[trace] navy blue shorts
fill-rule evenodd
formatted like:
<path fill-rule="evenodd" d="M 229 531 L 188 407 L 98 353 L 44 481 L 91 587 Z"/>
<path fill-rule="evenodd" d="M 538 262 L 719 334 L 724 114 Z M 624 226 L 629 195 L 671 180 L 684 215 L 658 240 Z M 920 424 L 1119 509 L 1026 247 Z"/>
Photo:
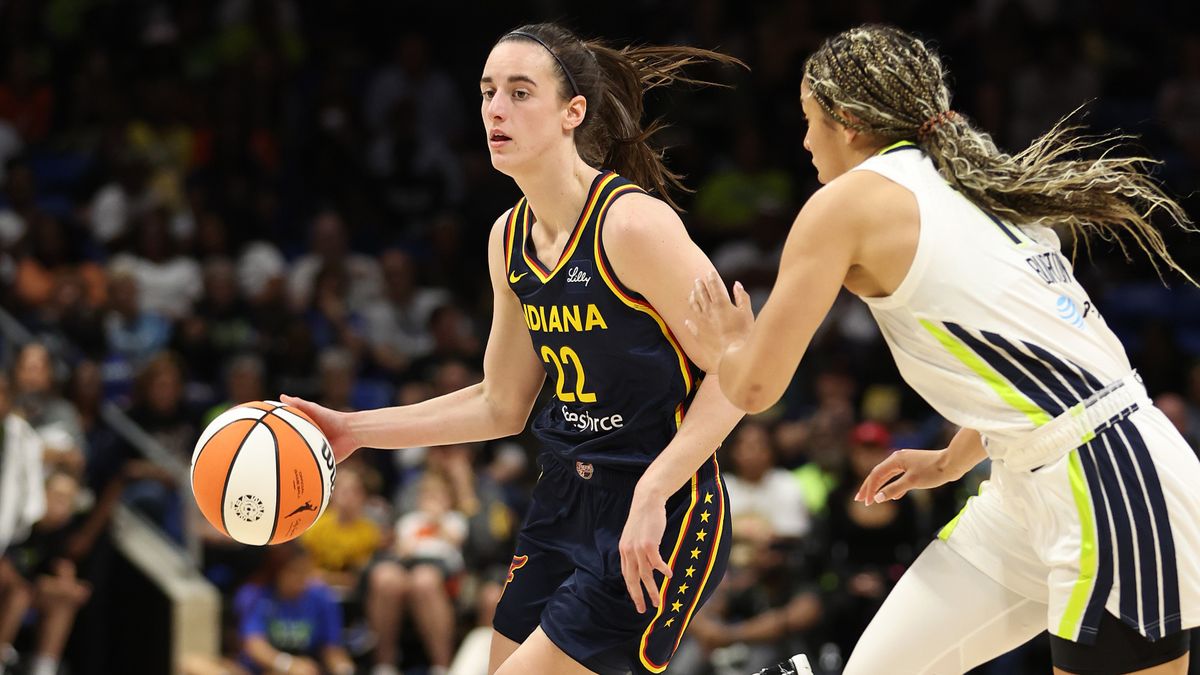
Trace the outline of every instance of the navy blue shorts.
<path fill-rule="evenodd" d="M 543 453 L 538 461 L 543 473 L 534 490 L 531 506 L 517 539 L 516 550 L 494 620 L 495 631 L 516 642 L 523 642 L 539 625 L 551 641 L 573 659 L 600 675 L 663 673 L 692 617 L 722 579 L 728 562 L 731 536 L 726 490 L 715 457 L 708 460 L 689 482 L 666 502 L 667 524 L 660 552 L 674 572 L 668 581 L 656 572 L 663 601 L 657 610 L 647 601 L 647 613 L 637 613 L 622 577 L 618 546 L 638 476 L 585 464 L 571 466 L 556 456 Z"/>

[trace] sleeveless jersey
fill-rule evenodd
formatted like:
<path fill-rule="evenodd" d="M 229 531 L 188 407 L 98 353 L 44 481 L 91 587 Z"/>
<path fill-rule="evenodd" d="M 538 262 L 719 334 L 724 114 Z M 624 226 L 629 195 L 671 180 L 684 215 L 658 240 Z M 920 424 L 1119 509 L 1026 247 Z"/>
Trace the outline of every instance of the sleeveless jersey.
<path fill-rule="evenodd" d="M 875 318 L 906 382 L 945 418 L 958 425 L 982 432 L 986 441 L 1011 442 L 1053 418 L 1107 384 L 1128 374 L 1131 368 L 1123 348 L 1077 280 L 1053 230 L 1040 226 L 1013 226 L 980 209 L 943 179 L 929 158 L 917 146 L 903 141 L 862 162 L 854 170 L 876 172 L 915 194 L 920 214 L 920 232 L 916 253 L 906 277 L 890 297 L 864 299 Z"/>
<path fill-rule="evenodd" d="M 642 191 L 636 185 L 612 172 L 601 172 L 594 180 L 577 223 L 558 261 L 539 261 L 530 234 L 534 216 L 525 197 L 511 210 L 505 229 L 506 274 L 510 287 L 520 300 L 535 351 L 542 360 L 555 395 L 534 420 L 531 430 L 547 450 L 565 460 L 633 471 L 642 471 L 673 438 L 702 376 L 656 310 L 643 297 L 623 286 L 614 273 L 603 248 L 602 227 L 609 207 L 624 194 Z"/>

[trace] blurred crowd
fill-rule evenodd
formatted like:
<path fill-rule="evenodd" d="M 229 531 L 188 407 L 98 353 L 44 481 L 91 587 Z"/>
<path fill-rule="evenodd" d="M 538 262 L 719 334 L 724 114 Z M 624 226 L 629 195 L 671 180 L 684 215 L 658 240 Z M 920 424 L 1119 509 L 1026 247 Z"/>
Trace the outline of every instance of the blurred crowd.
<path fill-rule="evenodd" d="M 888 21 L 932 39 L 948 65 L 955 106 L 1015 152 L 1068 113 L 1089 132 L 1137 134 L 1130 148 L 1162 160 L 1155 174 L 1195 214 L 1200 194 L 1200 10 L 1191 0 L 1144 0 L 1135 12 L 1119 0 L 976 0 L 965 2 L 649 0 L 621 5 L 554 2 L 478 3 L 317 2 L 313 0 L 0 0 L 0 305 L 36 337 L 29 344 L 7 344 L 0 407 L 0 673 L 106 672 L 104 615 L 104 581 L 114 554 L 105 530 L 114 506 L 124 501 L 181 543 L 190 527 L 202 532 L 202 570 L 224 596 L 223 661 L 189 660 L 191 672 L 483 673 L 491 618 L 530 491 L 537 448 L 526 435 L 487 444 L 359 452 L 343 465 L 328 513 L 297 544 L 256 550 L 226 540 L 197 517 L 187 485 L 138 453 L 99 413 L 112 402 L 185 463 L 201 429 L 229 405 L 291 393 L 343 411 L 417 402 L 479 382 L 491 303 L 485 251 L 487 228 L 518 196 L 514 183 L 491 168 L 472 102 L 476 77 L 495 38 L 523 22 L 563 17 L 584 36 L 718 48 L 744 59 L 753 70 L 704 73 L 733 88 L 654 92 L 646 107 L 672 124 L 658 138 L 694 193 L 678 195 L 689 227 L 727 281 L 740 280 L 760 304 L 771 288 L 790 218 L 818 185 L 806 152 L 798 96 L 802 60 L 827 36 L 858 23 Z M 728 477 L 735 541 L 731 567 L 713 600 L 695 617 L 669 673 L 747 673 L 803 648 L 822 674 L 836 675 L 862 629 L 905 568 L 987 474 L 984 465 L 958 485 L 867 509 L 851 499 L 866 471 L 896 447 L 940 448 L 954 432 L 903 386 L 873 321 L 860 302 L 840 297 L 781 405 L 740 425 L 720 452 Z M 1200 441 L 1200 292 L 1099 241 L 1077 258 L 1078 273 L 1166 413 L 1194 445 Z M 1046 654 L 1035 644 L 983 669 L 991 673 L 1046 672 Z M 1200 274 L 1200 240 L 1166 232 L 1173 256 Z"/>

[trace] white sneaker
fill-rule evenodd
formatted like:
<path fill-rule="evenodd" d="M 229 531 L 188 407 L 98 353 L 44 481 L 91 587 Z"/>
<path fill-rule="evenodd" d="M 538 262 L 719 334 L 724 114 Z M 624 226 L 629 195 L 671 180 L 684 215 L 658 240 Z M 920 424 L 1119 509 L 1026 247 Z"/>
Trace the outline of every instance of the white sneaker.
<path fill-rule="evenodd" d="M 755 675 L 814 675 L 810 664 L 805 654 L 798 654 L 785 661 L 760 671 Z"/>
<path fill-rule="evenodd" d="M 376 664 L 371 671 L 371 675 L 402 675 L 401 671 L 394 665 L 390 664 Z"/>

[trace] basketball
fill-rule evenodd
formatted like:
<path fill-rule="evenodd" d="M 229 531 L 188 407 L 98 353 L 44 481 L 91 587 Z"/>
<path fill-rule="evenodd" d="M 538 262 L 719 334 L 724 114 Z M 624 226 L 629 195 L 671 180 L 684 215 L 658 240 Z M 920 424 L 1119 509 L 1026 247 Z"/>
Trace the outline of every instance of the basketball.
<path fill-rule="evenodd" d="M 331 446 L 317 425 L 301 411 L 278 402 L 257 401 L 241 404 L 221 414 L 208 425 L 196 443 L 191 464 L 192 489 L 200 511 L 215 528 L 238 542 L 253 545 L 277 544 L 297 537 L 312 525 L 326 509 L 334 485 L 336 465 Z"/>

